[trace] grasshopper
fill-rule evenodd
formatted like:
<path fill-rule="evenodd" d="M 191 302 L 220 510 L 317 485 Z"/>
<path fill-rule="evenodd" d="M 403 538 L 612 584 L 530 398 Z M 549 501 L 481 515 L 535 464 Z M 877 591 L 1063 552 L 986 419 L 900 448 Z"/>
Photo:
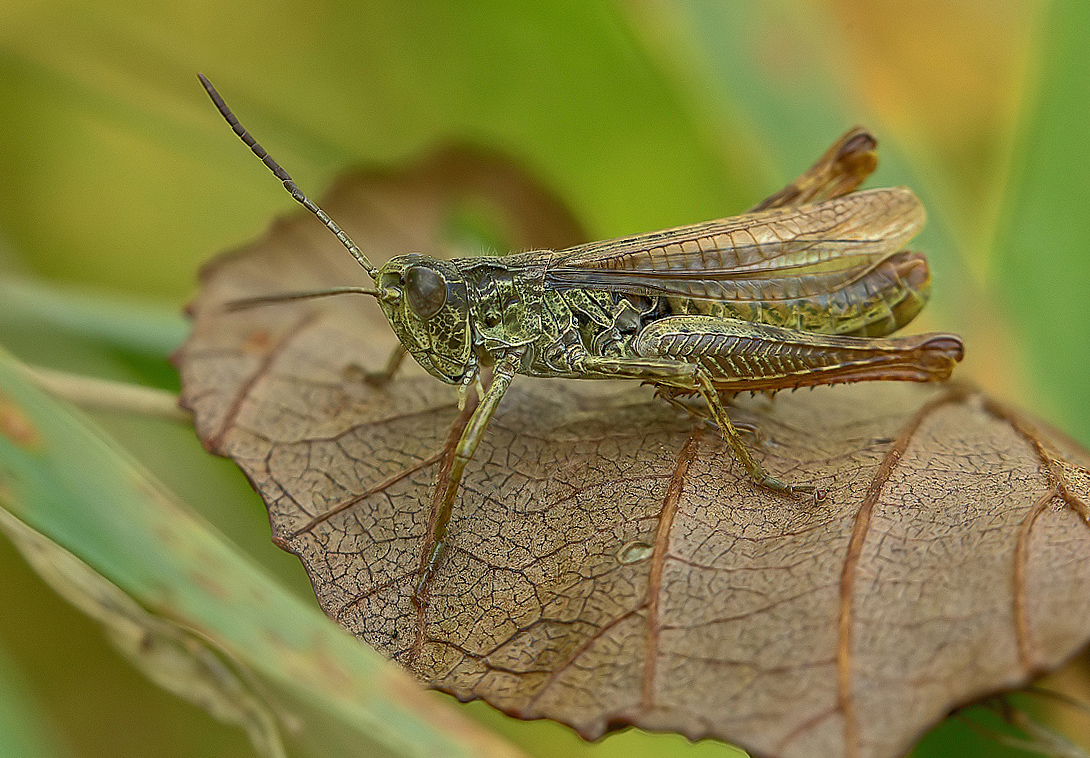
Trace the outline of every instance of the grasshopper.
<path fill-rule="evenodd" d="M 907 187 L 854 191 L 876 166 L 876 140 L 861 127 L 848 131 L 808 171 L 743 215 L 552 251 L 538 250 L 505 256 L 441 260 L 415 253 L 398 255 L 377 269 L 341 228 L 300 189 L 239 122 L 204 75 L 200 80 L 227 123 L 296 198 L 333 232 L 376 285 L 273 295 L 234 302 L 235 307 L 351 292 L 375 297 L 400 343 L 381 378 L 390 379 L 406 352 L 435 378 L 457 387 L 462 406 L 487 369 L 493 374 L 456 445 L 437 513 L 423 555 L 413 599 L 420 605 L 442 557 L 459 483 L 514 376 L 638 380 L 656 386 L 658 396 L 687 409 L 678 398 L 699 394 L 730 449 L 756 485 L 794 498 L 803 493 L 821 497 L 815 486 L 786 483 L 766 471 L 747 448 L 725 410 L 724 400 L 741 391 L 764 392 L 869 380 L 936 381 L 946 379 L 964 354 L 961 338 L 944 332 L 884 339 L 913 319 L 927 302 L 931 279 L 924 255 L 901 249 L 925 223 L 923 205 Z"/>

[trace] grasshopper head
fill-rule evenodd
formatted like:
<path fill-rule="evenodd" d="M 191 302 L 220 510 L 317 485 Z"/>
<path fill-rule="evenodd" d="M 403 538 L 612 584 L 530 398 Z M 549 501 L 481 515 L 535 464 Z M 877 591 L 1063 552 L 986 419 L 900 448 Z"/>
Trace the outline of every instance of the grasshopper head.
<path fill-rule="evenodd" d="M 366 288 L 341 288 L 377 297 L 384 313 L 401 343 L 429 373 L 448 383 L 460 384 L 476 371 L 477 363 L 473 347 L 466 282 L 454 264 L 417 254 L 397 256 L 377 270 L 366 255 L 334 221 L 299 189 L 286 171 L 264 150 L 241 124 L 206 77 L 199 74 L 200 81 L 218 109 L 236 133 L 284 185 L 294 199 L 314 214 L 339 240 L 378 286 L 376 291 Z M 268 296 L 235 302 L 236 307 L 298 299 L 340 293 L 336 290 Z"/>
<path fill-rule="evenodd" d="M 395 334 L 415 360 L 432 375 L 450 384 L 458 384 L 474 369 L 476 362 L 472 346 L 472 336 L 466 284 L 461 274 L 452 263 L 417 254 L 394 257 L 379 269 L 376 279 L 379 291 L 379 303 Z"/>

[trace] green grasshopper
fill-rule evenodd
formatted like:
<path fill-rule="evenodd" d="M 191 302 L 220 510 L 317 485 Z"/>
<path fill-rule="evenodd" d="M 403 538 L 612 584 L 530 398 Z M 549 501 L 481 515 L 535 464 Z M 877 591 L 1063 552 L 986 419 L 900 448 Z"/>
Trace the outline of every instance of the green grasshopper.
<path fill-rule="evenodd" d="M 873 380 L 934 381 L 946 379 L 963 355 L 963 343 L 957 335 L 938 333 L 882 339 L 911 321 L 923 307 L 931 290 L 928 266 L 923 255 L 901 249 L 924 224 L 924 207 L 907 187 L 854 191 L 876 165 L 875 138 L 859 127 L 842 136 L 805 174 L 743 215 L 553 251 L 539 250 L 506 256 L 441 260 L 414 253 L 396 256 L 378 269 L 323 210 L 318 208 L 242 126 L 203 74 L 200 81 L 233 130 L 283 183 L 287 191 L 335 234 L 375 283 L 375 288 L 348 287 L 318 292 L 281 294 L 235 302 L 234 308 L 352 291 L 375 297 L 401 344 L 382 376 L 388 380 L 407 351 L 432 376 L 458 388 L 462 405 L 486 368 L 493 374 L 457 443 L 439 508 L 424 553 L 414 598 L 420 604 L 442 557 L 459 482 L 515 375 L 588 379 L 635 379 L 656 386 L 658 395 L 679 406 L 681 397 L 699 394 L 728 445 L 756 485 L 790 496 L 820 494 L 814 486 L 788 484 L 765 471 L 746 446 L 725 411 L 723 395 Z"/>

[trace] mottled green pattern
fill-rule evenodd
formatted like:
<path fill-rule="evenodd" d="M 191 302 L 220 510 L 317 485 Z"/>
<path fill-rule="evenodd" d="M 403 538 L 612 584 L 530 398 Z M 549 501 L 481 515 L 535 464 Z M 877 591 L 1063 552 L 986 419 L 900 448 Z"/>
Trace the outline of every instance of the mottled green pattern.
<path fill-rule="evenodd" d="M 654 340 L 643 339 L 643 348 L 636 347 L 647 327 L 664 319 L 688 316 L 714 334 L 721 328 L 762 340 L 765 353 L 778 350 L 768 335 L 781 334 L 784 352 L 806 343 L 812 351 L 828 350 L 812 367 L 862 360 L 860 351 L 839 352 L 839 343 L 809 335 L 882 337 L 902 327 L 920 312 L 930 292 L 930 277 L 924 257 L 907 251 L 887 252 L 889 240 L 866 239 L 878 260 L 871 261 L 848 244 L 844 256 L 813 233 L 804 241 L 780 237 L 774 251 L 805 248 L 809 256 L 802 274 L 792 275 L 791 266 L 760 252 L 720 248 L 715 251 L 718 269 L 694 269 L 677 276 L 678 257 L 660 256 L 661 273 L 649 268 L 656 258 L 641 263 L 649 279 L 660 274 L 674 291 L 733 292 L 733 298 L 664 296 L 642 279 L 612 277 L 600 269 L 589 268 L 583 286 L 555 274 L 557 263 L 603 253 L 622 271 L 628 262 L 617 251 L 646 257 L 635 236 L 559 252 L 539 251 L 512 257 L 483 257 L 440 261 L 417 254 L 398 256 L 382 267 L 378 278 L 380 303 L 400 341 L 426 370 L 449 384 L 469 384 L 482 364 L 494 364 L 513 351 L 520 353 L 519 373 L 542 377 L 614 378 L 615 372 L 588 372 L 583 358 L 637 359 L 647 357 Z M 867 225 L 836 213 L 836 224 L 823 229 L 829 235 L 861 230 L 865 238 L 889 232 L 891 224 Z M 715 380 L 746 380 L 746 370 L 713 361 L 705 366 Z M 708 223 L 744 232 L 746 219 L 767 226 L 768 212 Z M 772 372 L 753 366 L 752 378 L 765 383 L 784 377 L 797 385 L 797 371 Z M 645 236 L 648 250 L 680 235 L 684 230 L 668 230 Z M 825 217 L 823 203 L 797 209 L 794 218 Z M 919 203 L 903 189 L 895 194 L 914 211 Z M 734 279 L 722 261 L 728 257 L 740 268 Z M 696 362 L 699 356 L 687 354 L 668 357 Z M 897 243 L 909 236 L 903 231 L 892 236 Z M 875 348 L 898 343 L 889 340 L 875 343 Z M 914 356 L 913 348 L 900 350 L 902 356 Z M 795 227 L 797 238 L 809 230 Z M 824 246 L 833 252 L 815 253 Z"/>

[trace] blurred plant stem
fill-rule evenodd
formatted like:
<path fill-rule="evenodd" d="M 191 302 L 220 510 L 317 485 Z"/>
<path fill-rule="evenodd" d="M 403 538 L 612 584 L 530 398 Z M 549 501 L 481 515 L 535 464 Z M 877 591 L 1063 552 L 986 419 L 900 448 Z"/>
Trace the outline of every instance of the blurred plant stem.
<path fill-rule="evenodd" d="M 188 424 L 192 421 L 190 414 L 180 408 L 177 394 L 165 390 L 68 373 L 24 364 L 23 368 L 31 379 L 41 388 L 53 395 L 88 410 L 102 410 L 124 412 Z"/>

